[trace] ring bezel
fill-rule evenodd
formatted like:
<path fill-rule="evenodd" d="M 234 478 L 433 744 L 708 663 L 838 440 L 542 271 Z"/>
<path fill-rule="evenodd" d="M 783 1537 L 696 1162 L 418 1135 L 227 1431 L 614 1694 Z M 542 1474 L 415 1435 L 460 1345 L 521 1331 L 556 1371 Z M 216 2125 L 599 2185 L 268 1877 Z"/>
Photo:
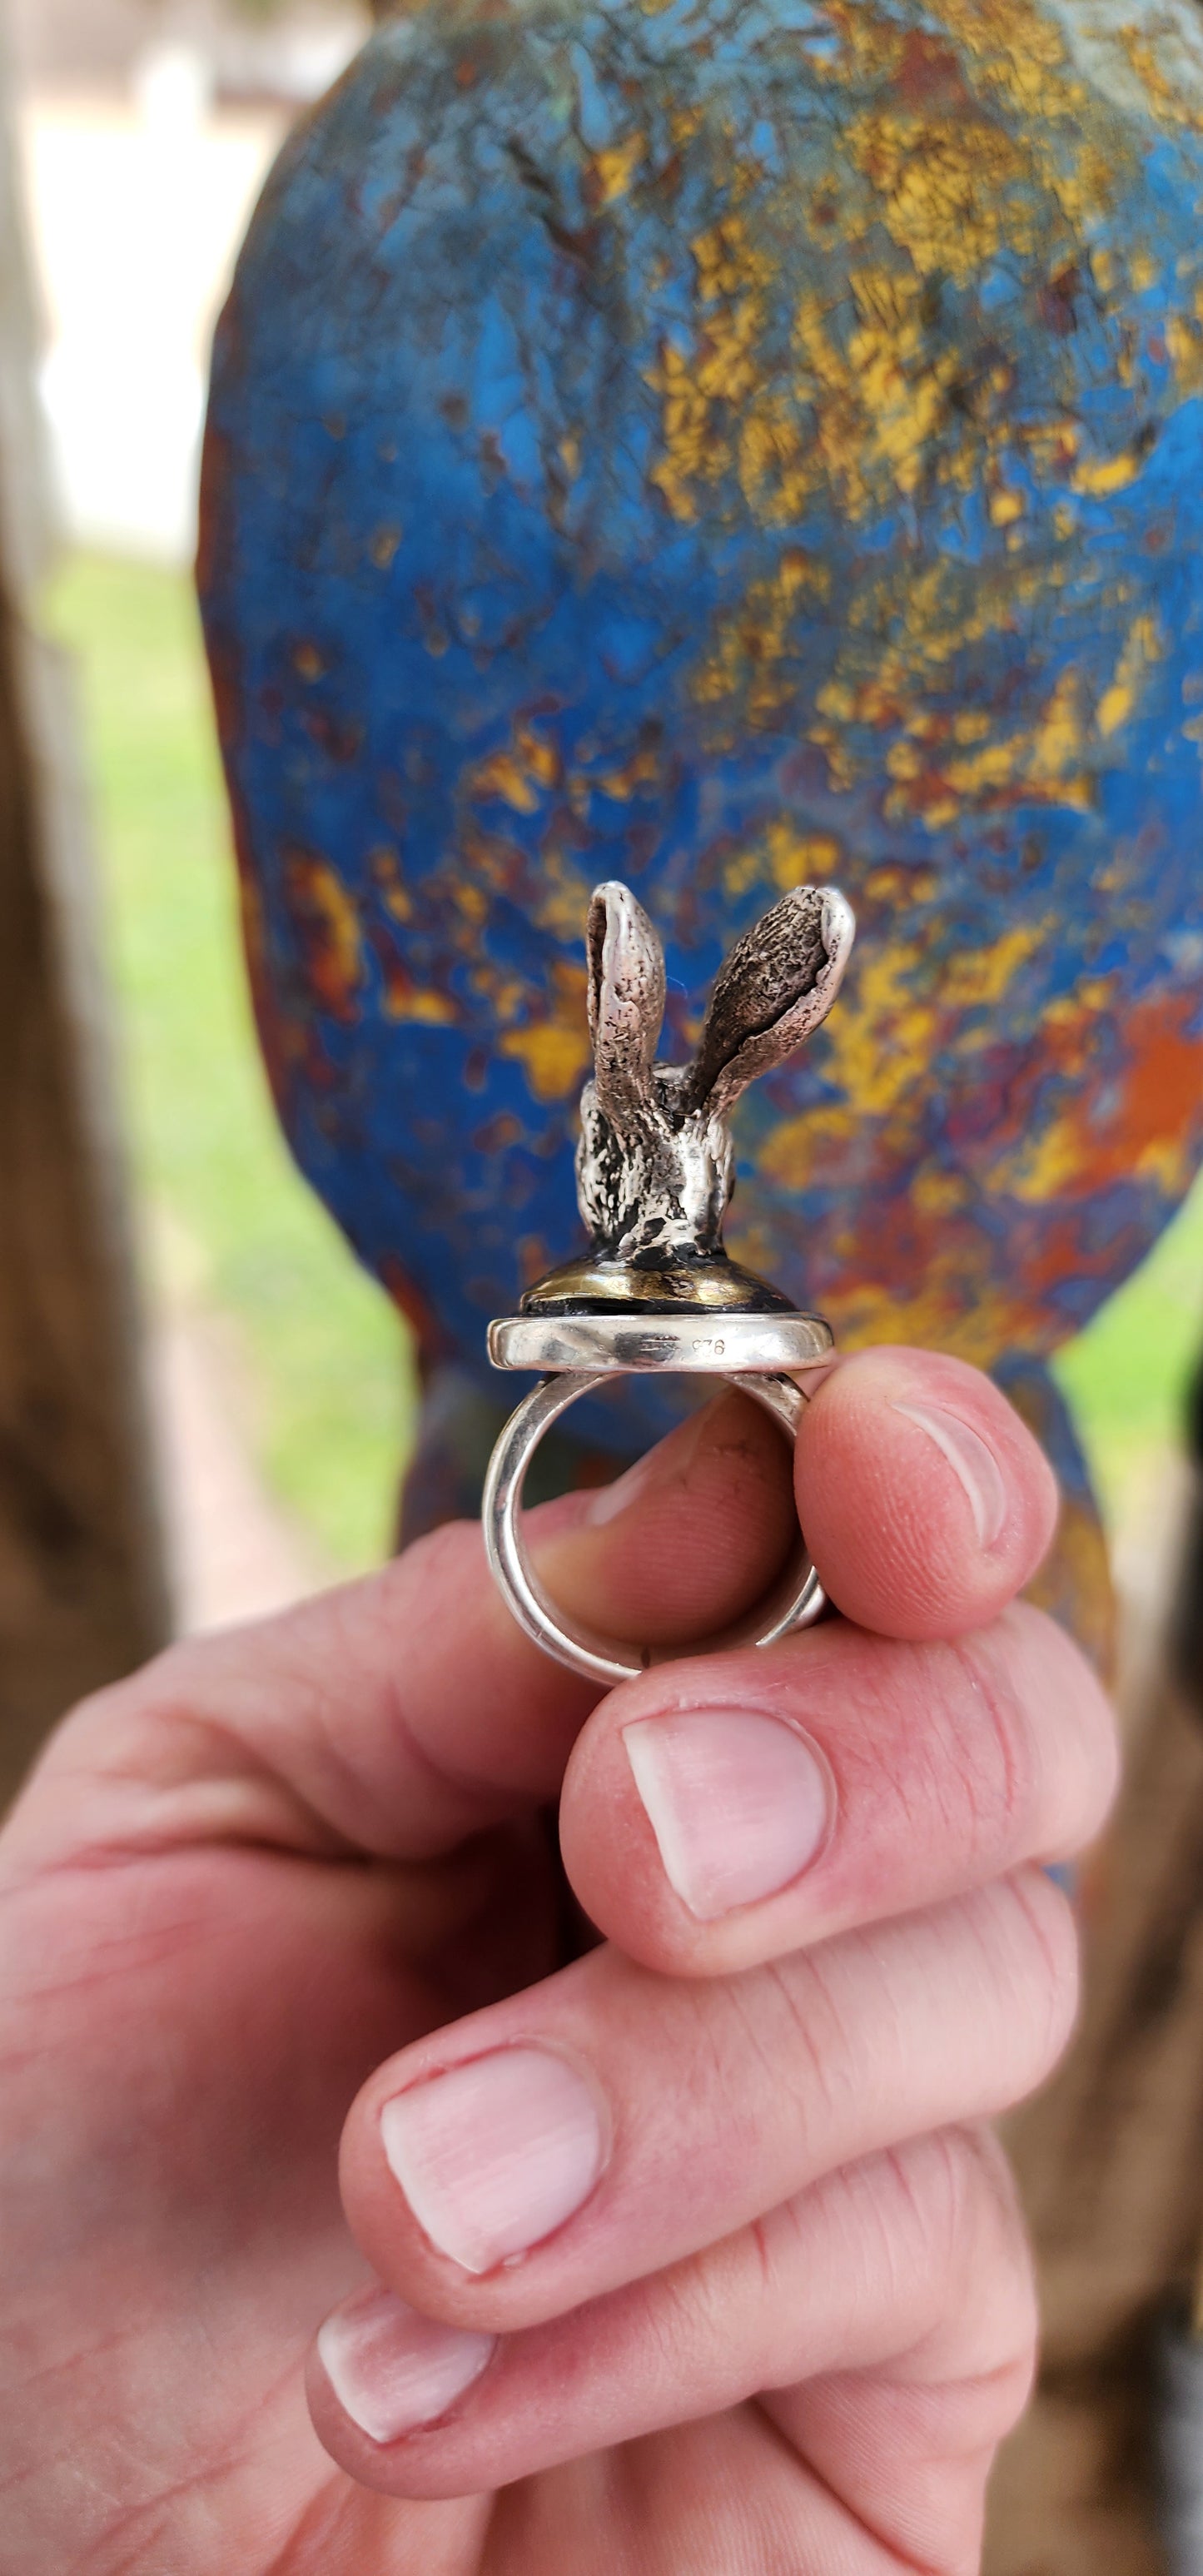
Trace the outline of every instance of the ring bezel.
<path fill-rule="evenodd" d="M 550 1375 L 586 1371 L 593 1375 L 628 1373 L 787 1374 L 823 1361 L 835 1347 L 831 1328 L 821 1316 L 797 1312 L 716 1314 L 707 1310 L 654 1316 L 614 1308 L 589 1314 L 548 1312 L 498 1319 L 489 1327 L 488 1348 L 494 1367 Z"/>

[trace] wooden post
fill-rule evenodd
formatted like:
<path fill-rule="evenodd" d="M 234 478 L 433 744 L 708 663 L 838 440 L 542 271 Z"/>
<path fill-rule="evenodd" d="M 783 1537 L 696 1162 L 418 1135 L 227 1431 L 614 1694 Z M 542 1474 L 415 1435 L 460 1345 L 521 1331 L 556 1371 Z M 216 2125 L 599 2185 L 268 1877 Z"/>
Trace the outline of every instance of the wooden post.
<path fill-rule="evenodd" d="M 33 604 L 47 554 L 41 444 L 34 391 L 32 301 L 16 184 L 7 60 L 0 60 L 0 1801 L 11 1793 L 48 1726 L 76 1697 L 138 1664 L 166 1638 L 168 1614 L 144 1409 L 122 1161 L 113 1106 L 74 713 L 66 670 L 33 629 Z"/>

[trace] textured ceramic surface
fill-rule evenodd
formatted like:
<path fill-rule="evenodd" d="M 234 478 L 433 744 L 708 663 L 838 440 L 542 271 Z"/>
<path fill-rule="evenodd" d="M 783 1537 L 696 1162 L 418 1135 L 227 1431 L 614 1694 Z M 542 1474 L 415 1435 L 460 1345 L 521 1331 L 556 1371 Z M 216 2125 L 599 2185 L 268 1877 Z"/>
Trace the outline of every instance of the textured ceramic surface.
<path fill-rule="evenodd" d="M 1132 1269 L 1182 1195 L 1203 1148 L 1203 23 L 1196 8 L 1089 0 L 801 0 L 505 6 L 430 9 L 381 33 L 287 146 L 253 226 L 219 336 L 206 466 L 202 590 L 244 878 L 255 996 L 281 1112 L 300 1161 L 358 1248 L 438 1348 L 487 1385 L 484 1325 L 581 1240 L 572 1173 L 578 1095 L 588 1062 L 582 931 L 592 885 L 627 878 L 667 942 L 670 1045 L 689 1051 L 720 956 L 782 888 L 831 879 L 855 904 L 860 939 L 839 1009 L 813 1046 L 741 1104 L 731 1252 L 832 1318 L 841 1339 L 922 1338 L 986 1363 L 1045 1355 Z"/>

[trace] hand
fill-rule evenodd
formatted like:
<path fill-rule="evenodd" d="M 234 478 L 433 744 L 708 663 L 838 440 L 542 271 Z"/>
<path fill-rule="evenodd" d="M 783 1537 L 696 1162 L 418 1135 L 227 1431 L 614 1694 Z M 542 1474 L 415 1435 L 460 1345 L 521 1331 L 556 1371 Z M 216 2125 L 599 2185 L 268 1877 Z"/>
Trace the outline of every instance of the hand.
<path fill-rule="evenodd" d="M 1035 2349 L 1031 2281 L 1007 2171 L 983 2123 L 1045 2076 L 1074 2014 L 1074 1937 L 1067 1902 L 1041 1870 L 1096 1832 L 1114 1785 L 1113 1735 L 1100 1689 L 1071 1643 L 1016 1595 L 1047 1546 L 1056 1508 L 1049 1469 L 998 1393 L 956 1361 L 882 1350 L 840 1363 L 820 1380 L 797 1443 L 797 1504 L 839 1618 L 775 1649 L 664 1662 L 604 1700 L 526 1646 L 489 1584 L 476 1528 L 444 1530 L 377 1576 L 260 1626 L 187 1644 L 78 1710 L 54 1740 L 3 1837 L 3 2462 L 7 2576 L 677 2576 L 972 2567 L 991 2452 L 1024 2404 Z M 755 1408 L 730 1396 L 680 1430 L 618 1488 L 549 1506 L 535 1522 L 546 1580 L 579 1618 L 678 1650 L 755 1599 L 789 1543 L 786 1449 Z M 578 1906 L 605 1938 L 586 1949 Z"/>

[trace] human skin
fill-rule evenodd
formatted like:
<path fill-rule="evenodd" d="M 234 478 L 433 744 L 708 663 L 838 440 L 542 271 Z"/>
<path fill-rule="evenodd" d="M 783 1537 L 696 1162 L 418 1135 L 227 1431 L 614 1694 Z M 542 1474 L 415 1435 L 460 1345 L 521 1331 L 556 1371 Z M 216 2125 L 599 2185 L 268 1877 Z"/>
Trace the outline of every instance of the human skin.
<path fill-rule="evenodd" d="M 787 1547 L 792 1510 L 785 1445 L 744 1398 L 722 1397 L 603 1498 L 574 1496 L 531 1518 L 545 1579 L 580 1618 L 657 1643 L 669 1657 L 604 1698 L 529 1648 L 491 1588 L 476 1527 L 445 1529 L 377 1575 L 266 1623 L 185 1644 L 76 1711 L 55 1737 L 1 1841 L 4 2576 L 746 2576 L 973 2569 L 991 2456 L 1026 2401 L 1036 2343 L 1024 2231 L 989 2121 L 1049 2073 L 1074 2017 L 1072 1913 L 1040 1864 L 1075 1853 L 1100 1827 L 1115 1783 L 1115 1747 L 1104 1694 L 1068 1638 L 1016 1597 L 1050 1542 L 1056 1499 L 1046 1463 L 996 1390 L 958 1361 L 887 1349 L 816 1375 L 794 1458 L 797 1507 L 838 1616 L 777 1648 L 690 1657 L 687 1647 L 757 1595 Z"/>

